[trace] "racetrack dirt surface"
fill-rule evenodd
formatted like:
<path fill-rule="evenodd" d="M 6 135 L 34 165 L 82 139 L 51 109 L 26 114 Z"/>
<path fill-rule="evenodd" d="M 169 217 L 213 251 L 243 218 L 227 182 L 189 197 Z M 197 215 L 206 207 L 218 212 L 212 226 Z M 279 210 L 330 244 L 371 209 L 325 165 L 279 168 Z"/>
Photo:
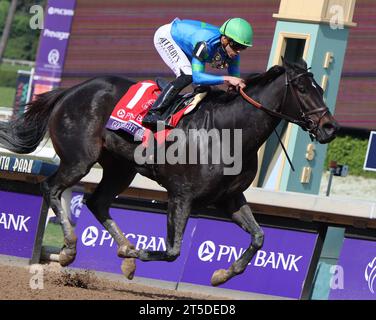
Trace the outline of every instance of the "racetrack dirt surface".
<path fill-rule="evenodd" d="M 193 299 L 200 300 L 211 300 L 218 299 L 218 297 L 202 294 L 165 289 L 128 282 L 114 281 L 98 276 L 92 272 L 88 271 L 74 271 L 62 268 L 57 264 L 52 263 L 48 265 L 43 265 L 43 289 L 31 289 L 30 284 L 33 275 L 30 271 L 29 266 L 12 266 L 0 264 L 0 300 L 107 300 L 189 300 Z"/>

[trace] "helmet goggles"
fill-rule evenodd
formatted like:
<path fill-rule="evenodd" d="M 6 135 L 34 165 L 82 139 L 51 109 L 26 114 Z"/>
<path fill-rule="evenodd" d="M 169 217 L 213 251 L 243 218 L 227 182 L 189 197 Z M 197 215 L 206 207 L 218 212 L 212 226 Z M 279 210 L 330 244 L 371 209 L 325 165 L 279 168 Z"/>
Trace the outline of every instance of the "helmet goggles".
<path fill-rule="evenodd" d="M 232 49 L 237 52 L 238 51 L 242 51 L 248 48 L 249 47 L 238 43 L 231 39 L 229 39 L 229 45 L 231 48 Z"/>

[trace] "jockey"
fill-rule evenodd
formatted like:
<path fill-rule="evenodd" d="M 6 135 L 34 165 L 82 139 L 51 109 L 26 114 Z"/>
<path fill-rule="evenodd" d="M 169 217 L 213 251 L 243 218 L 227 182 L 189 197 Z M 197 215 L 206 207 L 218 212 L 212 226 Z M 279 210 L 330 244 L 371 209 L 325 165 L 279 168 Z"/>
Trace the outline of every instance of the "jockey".
<path fill-rule="evenodd" d="M 193 82 L 196 85 L 215 85 L 226 84 L 238 88 L 245 88 L 244 80 L 240 78 L 240 70 L 239 65 L 240 60 L 239 53 L 247 48 L 252 46 L 253 40 L 253 31 L 251 25 L 243 19 L 239 18 L 232 18 L 227 20 L 220 28 L 210 24 L 203 22 L 191 20 L 181 20 L 177 18 L 171 23 L 160 27 L 156 32 L 154 36 L 154 44 L 158 52 L 166 64 L 176 74 L 176 79 L 171 82 L 163 90 L 155 102 L 152 108 L 143 119 L 143 124 L 151 128 L 155 128 L 158 121 L 165 121 L 169 115 L 163 115 L 163 111 L 172 103 L 181 90 Z M 214 75 L 205 72 L 205 63 L 210 63 L 212 67 L 219 69 L 228 68 L 228 75 Z"/>

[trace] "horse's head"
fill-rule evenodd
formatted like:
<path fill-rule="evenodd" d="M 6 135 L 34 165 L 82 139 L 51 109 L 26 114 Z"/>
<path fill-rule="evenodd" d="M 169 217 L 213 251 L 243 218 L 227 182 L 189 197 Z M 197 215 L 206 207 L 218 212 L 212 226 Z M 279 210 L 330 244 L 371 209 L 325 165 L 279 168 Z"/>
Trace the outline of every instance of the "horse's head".
<path fill-rule="evenodd" d="M 288 106 L 285 100 L 282 104 L 282 113 L 299 120 L 299 125 L 321 144 L 328 143 L 334 139 L 339 128 L 338 124 L 330 112 L 323 99 L 323 89 L 317 83 L 314 78 L 312 73 L 308 71 L 306 62 L 302 59 L 299 63 L 292 64 L 283 59 L 283 66 L 285 70 L 286 89 L 284 100 L 289 99 Z"/>

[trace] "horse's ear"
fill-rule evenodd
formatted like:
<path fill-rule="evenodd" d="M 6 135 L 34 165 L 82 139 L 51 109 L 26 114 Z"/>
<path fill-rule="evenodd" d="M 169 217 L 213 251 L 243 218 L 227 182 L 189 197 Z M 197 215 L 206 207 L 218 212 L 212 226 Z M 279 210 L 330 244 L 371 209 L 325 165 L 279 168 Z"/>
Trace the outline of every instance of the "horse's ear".
<path fill-rule="evenodd" d="M 298 66 L 305 70 L 306 70 L 308 69 L 306 61 L 302 58 L 301 57 L 298 61 Z"/>
<path fill-rule="evenodd" d="M 282 62 L 282 66 L 286 69 L 291 69 L 293 67 L 291 63 L 282 56 L 281 55 Z"/>
<path fill-rule="evenodd" d="M 282 65 L 285 69 L 287 67 L 286 64 L 287 63 L 286 59 L 282 56 L 281 57 Z"/>

